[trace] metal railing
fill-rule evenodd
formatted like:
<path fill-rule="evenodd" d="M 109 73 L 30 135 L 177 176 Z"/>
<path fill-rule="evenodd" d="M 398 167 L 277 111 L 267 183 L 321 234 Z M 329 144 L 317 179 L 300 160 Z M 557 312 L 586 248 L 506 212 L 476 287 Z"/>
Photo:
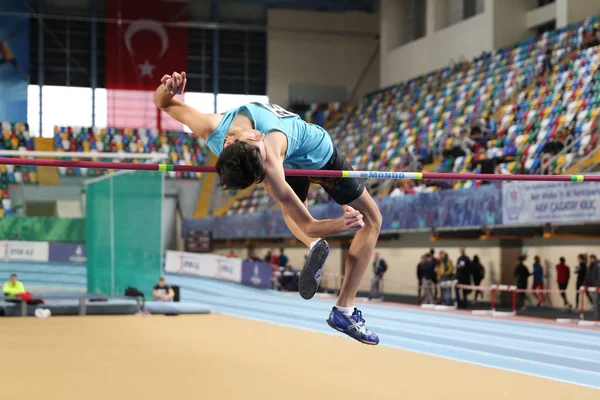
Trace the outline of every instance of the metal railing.
<path fill-rule="evenodd" d="M 592 158 L 596 156 L 596 154 L 600 152 L 600 147 L 597 147 L 593 150 L 587 155 L 579 159 L 579 163 L 581 164 L 585 162 L 587 160 Z M 579 171 L 581 173 L 592 172 L 592 170 L 600 164 L 600 161 L 593 163 L 583 168 Z"/>

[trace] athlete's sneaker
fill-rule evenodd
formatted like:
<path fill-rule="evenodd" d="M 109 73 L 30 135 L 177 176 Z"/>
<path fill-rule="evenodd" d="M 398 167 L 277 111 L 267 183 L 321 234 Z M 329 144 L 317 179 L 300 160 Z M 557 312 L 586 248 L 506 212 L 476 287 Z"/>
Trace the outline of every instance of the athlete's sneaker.
<path fill-rule="evenodd" d="M 329 244 L 321 238 L 312 248 L 309 252 L 305 266 L 300 273 L 298 282 L 299 292 L 302 298 L 309 300 L 314 296 L 318 289 L 320 284 L 323 266 L 329 254 Z"/>
<path fill-rule="evenodd" d="M 347 316 L 335 307 L 334 306 L 327 321 L 328 325 L 334 329 L 345 334 L 362 343 L 370 345 L 377 345 L 379 342 L 379 337 L 374 333 L 367 329 L 364 318 L 363 319 L 361 311 L 355 308 L 353 313 L 351 316 Z"/>

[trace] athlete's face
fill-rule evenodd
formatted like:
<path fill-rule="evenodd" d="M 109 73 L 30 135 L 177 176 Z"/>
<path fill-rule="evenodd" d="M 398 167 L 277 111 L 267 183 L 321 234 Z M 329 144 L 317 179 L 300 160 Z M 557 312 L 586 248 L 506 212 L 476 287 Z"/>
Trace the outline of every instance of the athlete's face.
<path fill-rule="evenodd" d="M 237 140 L 245 142 L 249 144 L 258 148 L 262 157 L 265 158 L 266 156 L 265 146 L 264 143 L 265 135 L 257 130 L 253 129 L 242 131 L 237 133 L 231 137 L 226 138 L 224 145 L 225 148 L 230 144 Z"/>

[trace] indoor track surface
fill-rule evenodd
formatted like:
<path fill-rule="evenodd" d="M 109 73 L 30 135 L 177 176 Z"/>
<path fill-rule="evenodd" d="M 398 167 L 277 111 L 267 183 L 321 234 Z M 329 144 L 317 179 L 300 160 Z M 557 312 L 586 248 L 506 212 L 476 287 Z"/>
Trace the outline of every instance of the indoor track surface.
<path fill-rule="evenodd" d="M 2 319 L 3 341 L 0 374 L 4 383 L 2 393 L 7 398 L 80 400 L 150 398 L 250 399 L 397 399 L 408 398 L 431 399 L 597 399 L 600 393 L 600 331 L 523 322 L 505 321 L 382 305 L 361 305 L 370 328 L 381 335 L 382 344 L 374 347 L 360 344 L 332 331 L 324 321 L 334 300 L 302 300 L 298 295 L 258 290 L 224 282 L 167 275 L 168 282 L 181 285 L 183 301 L 196 301 L 210 305 L 216 314 L 172 317 L 159 316 L 16 318 Z"/>

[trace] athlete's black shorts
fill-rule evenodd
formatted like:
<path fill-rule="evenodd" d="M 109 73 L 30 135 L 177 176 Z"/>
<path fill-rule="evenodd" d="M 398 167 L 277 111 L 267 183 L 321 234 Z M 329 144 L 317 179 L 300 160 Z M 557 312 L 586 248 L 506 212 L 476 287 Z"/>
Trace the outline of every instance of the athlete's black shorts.
<path fill-rule="evenodd" d="M 286 176 L 286 180 L 299 198 L 303 202 L 307 199 L 311 182 L 321 185 L 332 199 L 341 205 L 350 203 L 358 198 L 363 192 L 365 188 L 361 180 L 356 178 L 338 178 L 316 177 L 306 177 Z M 341 153 L 334 147 L 333 155 L 322 170 L 354 170 Z"/>

